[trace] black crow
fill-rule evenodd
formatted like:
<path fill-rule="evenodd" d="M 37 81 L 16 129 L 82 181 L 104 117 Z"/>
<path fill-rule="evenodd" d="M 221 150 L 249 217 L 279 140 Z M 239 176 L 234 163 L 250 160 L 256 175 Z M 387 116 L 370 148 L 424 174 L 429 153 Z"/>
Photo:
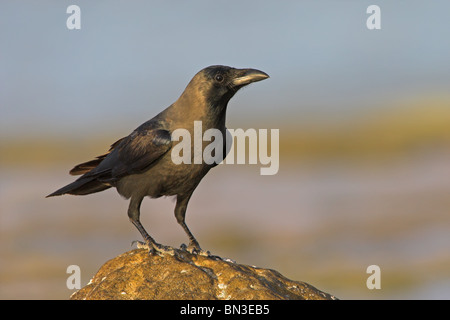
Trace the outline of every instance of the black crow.
<path fill-rule="evenodd" d="M 188 251 L 202 253 L 201 248 L 185 223 L 185 215 L 188 203 L 196 187 L 209 170 L 218 163 L 208 164 L 203 161 L 199 164 L 198 162 L 175 164 L 171 156 L 171 150 L 176 144 L 172 139 L 172 132 L 177 129 L 186 129 L 193 137 L 195 121 L 201 121 L 203 132 L 212 128 L 220 130 L 225 140 L 226 134 L 225 122 L 227 105 L 229 101 L 239 89 L 249 84 L 269 77 L 266 73 L 253 69 L 239 69 L 219 65 L 208 67 L 197 73 L 189 83 L 177 101 L 150 120 L 142 124 L 129 135 L 115 142 L 106 154 L 99 156 L 95 159 L 75 166 L 69 173 L 73 175 L 82 175 L 78 179 L 47 196 L 48 197 L 66 194 L 85 195 L 105 190 L 114 186 L 120 195 L 130 200 L 128 215 L 130 220 L 140 232 L 151 252 L 169 250 L 164 246 L 158 244 L 146 231 L 140 222 L 140 205 L 145 196 L 156 198 L 163 196 L 176 196 L 175 217 L 189 237 Z M 195 153 L 193 145 L 191 155 L 193 160 Z"/>

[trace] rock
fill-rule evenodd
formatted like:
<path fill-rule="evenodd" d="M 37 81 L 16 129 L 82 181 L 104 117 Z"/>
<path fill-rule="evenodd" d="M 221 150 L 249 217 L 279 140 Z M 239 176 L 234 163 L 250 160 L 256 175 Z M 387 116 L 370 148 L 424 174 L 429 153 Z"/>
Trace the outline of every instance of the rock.
<path fill-rule="evenodd" d="M 148 299 L 157 300 L 243 300 L 253 299 L 257 300 L 300 299 L 312 299 L 317 300 L 334 299 L 336 298 L 315 288 L 307 283 L 289 280 L 276 271 L 238 264 L 228 259 L 222 259 L 216 256 L 204 256 L 191 254 L 186 251 L 175 249 L 175 255 L 150 255 L 146 249 L 136 249 L 120 255 L 104 264 L 89 283 L 71 296 L 72 300 Z"/>

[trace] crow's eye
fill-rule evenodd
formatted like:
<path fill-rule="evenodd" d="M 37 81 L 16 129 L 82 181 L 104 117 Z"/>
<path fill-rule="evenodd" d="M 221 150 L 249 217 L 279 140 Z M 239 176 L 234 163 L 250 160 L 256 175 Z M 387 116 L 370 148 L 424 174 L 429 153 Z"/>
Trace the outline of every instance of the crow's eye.
<path fill-rule="evenodd" d="M 221 74 L 217 74 L 215 77 L 215 80 L 218 82 L 222 82 L 224 78 L 223 77 Z"/>

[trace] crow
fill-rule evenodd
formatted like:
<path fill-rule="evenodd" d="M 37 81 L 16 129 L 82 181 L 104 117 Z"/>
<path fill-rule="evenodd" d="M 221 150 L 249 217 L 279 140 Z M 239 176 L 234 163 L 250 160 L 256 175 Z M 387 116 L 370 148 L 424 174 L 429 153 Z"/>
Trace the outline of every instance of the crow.
<path fill-rule="evenodd" d="M 185 216 L 189 200 L 200 181 L 216 163 L 211 164 L 194 162 L 175 164 L 171 156 L 171 149 L 176 145 L 171 135 L 175 129 L 186 129 L 193 137 L 194 131 L 194 121 L 201 121 L 203 131 L 214 128 L 220 130 L 224 138 L 226 134 L 225 120 L 228 103 L 238 90 L 249 84 L 270 77 L 265 73 L 255 69 L 238 69 L 226 66 L 216 65 L 202 69 L 191 80 L 178 100 L 154 117 L 138 127 L 129 135 L 120 139 L 111 145 L 109 151 L 93 160 L 76 165 L 70 172 L 71 175 L 82 175 L 78 179 L 47 196 L 49 197 L 67 194 L 76 195 L 85 195 L 99 192 L 112 187 L 116 188 L 119 194 L 130 201 L 128 209 L 128 217 L 141 234 L 151 253 L 166 252 L 169 248 L 156 242 L 146 231 L 140 221 L 140 207 L 144 197 L 158 198 L 162 196 L 176 196 L 175 217 L 189 238 L 189 247 L 183 247 L 192 253 L 205 253 L 185 223 Z M 195 152 L 190 152 L 193 158 Z M 222 158 L 226 157 L 225 151 Z"/>

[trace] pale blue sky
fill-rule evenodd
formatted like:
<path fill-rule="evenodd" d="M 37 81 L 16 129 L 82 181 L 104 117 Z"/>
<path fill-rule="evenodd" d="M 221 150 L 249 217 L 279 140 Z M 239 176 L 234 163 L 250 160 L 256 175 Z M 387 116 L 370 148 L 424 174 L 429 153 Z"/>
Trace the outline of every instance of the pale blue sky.
<path fill-rule="evenodd" d="M 63 129 L 70 135 L 80 128 L 88 133 L 105 131 L 112 127 L 125 133 L 156 114 L 177 99 L 192 76 L 202 68 L 212 64 L 223 64 L 238 67 L 253 67 L 267 72 L 271 78 L 243 90 L 231 102 L 228 114 L 229 120 L 252 117 L 263 120 L 272 117 L 291 120 L 313 111 L 336 116 L 350 110 L 372 107 L 386 101 L 432 94 L 444 94 L 450 90 L 450 1 L 379 0 L 313 1 L 91 1 L 24 1 L 2 0 L 0 4 L 0 133 L 3 138 L 16 133 L 35 134 L 43 133 L 59 135 Z M 382 30 L 369 31 L 366 27 L 366 8 L 373 3 L 381 7 Z M 69 31 L 66 27 L 66 9 L 71 3 L 81 7 L 81 30 Z"/>

